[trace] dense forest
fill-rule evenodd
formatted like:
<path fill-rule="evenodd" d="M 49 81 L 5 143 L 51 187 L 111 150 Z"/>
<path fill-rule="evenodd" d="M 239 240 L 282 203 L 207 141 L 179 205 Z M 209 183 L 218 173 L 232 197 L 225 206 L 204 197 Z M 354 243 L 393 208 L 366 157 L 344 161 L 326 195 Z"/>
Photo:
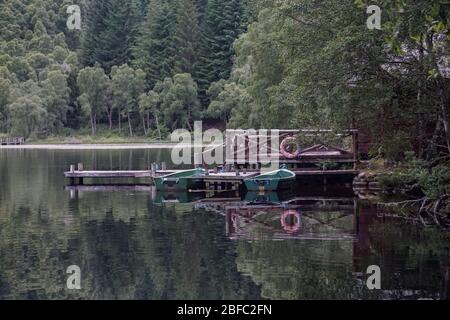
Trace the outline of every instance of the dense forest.
<path fill-rule="evenodd" d="M 443 151 L 450 153 L 449 113 L 450 103 L 449 36 L 449 3 L 442 0 L 355 0 L 335 1 L 313 0 L 132 0 L 124 2 L 117 0 L 6 0 L 1 3 L 0 49 L 0 129 L 3 134 L 37 137 L 68 135 L 79 130 L 88 130 L 92 135 L 107 130 L 130 136 L 138 135 L 164 139 L 175 128 L 191 128 L 194 120 L 222 121 L 230 127 L 257 128 L 343 128 L 358 127 L 370 134 L 375 152 L 395 154 L 414 149 L 420 155 L 439 156 Z M 367 6 L 372 4 L 381 7 L 381 28 L 372 30 L 367 27 Z M 81 7 L 81 30 L 69 30 L 67 7 L 75 3 Z"/>
<path fill-rule="evenodd" d="M 212 83 L 229 78 L 233 63 L 234 52 L 233 43 L 245 30 L 247 18 L 246 10 L 241 0 L 133 0 L 124 2 L 117 0 L 92 0 L 76 2 L 64 0 L 16 0 L 1 2 L 0 63 L 0 132 L 29 137 L 68 134 L 78 129 L 90 128 L 92 135 L 96 135 L 98 126 L 118 130 L 130 135 L 154 135 L 165 139 L 167 131 L 177 128 L 191 128 L 192 121 L 206 117 L 210 96 L 208 91 Z M 67 28 L 67 21 L 70 17 L 67 8 L 73 4 L 79 5 L 81 14 L 81 30 Z"/>

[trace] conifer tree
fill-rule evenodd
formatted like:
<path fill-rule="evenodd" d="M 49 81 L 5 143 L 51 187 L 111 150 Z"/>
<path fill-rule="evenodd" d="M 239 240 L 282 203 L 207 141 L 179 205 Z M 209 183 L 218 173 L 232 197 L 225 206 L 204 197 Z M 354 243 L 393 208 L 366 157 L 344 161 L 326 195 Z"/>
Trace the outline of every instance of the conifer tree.
<path fill-rule="evenodd" d="M 164 0 L 154 0 L 151 4 L 145 21 L 142 27 L 138 38 L 137 45 L 134 49 L 134 66 L 144 70 L 147 76 L 148 83 L 148 87 L 152 88 L 156 83 L 159 80 L 172 76 L 174 70 L 175 54 L 174 37 L 176 26 L 176 19 L 172 1 Z"/>
<path fill-rule="evenodd" d="M 202 37 L 201 51 L 197 68 L 196 67 L 195 78 L 199 85 L 200 95 L 203 104 L 207 105 L 206 91 L 212 83 L 221 79 L 225 79 L 229 78 L 233 62 L 233 54 L 234 56 L 233 44 L 239 35 L 243 32 L 244 10 L 240 0 L 209 0 L 202 24 L 202 28 L 203 32 Z"/>
<path fill-rule="evenodd" d="M 124 2 L 120 0 L 98 0 L 93 2 L 88 12 L 87 23 L 88 26 L 84 35 L 83 50 L 82 52 L 83 62 L 88 65 L 92 65 L 98 62 L 108 73 L 114 65 L 121 65 L 127 63 L 131 56 L 131 49 L 134 44 L 136 38 L 138 18 L 137 7 L 135 0 L 132 0 Z"/>
<path fill-rule="evenodd" d="M 196 0 L 179 0 L 177 16 L 177 26 L 175 36 L 176 53 L 177 53 L 175 64 L 175 69 L 176 73 L 187 73 L 192 74 L 197 60 L 199 36 L 198 15 L 198 11 L 196 5 Z"/>

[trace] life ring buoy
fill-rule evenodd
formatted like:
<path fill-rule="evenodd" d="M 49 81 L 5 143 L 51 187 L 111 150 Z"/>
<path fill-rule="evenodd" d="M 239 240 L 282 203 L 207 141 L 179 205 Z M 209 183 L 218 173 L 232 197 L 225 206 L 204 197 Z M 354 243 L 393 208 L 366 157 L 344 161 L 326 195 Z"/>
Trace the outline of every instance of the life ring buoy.
<path fill-rule="evenodd" d="M 301 227 L 301 219 L 300 215 L 297 211 L 293 210 L 287 210 L 282 214 L 281 219 L 281 224 L 284 230 L 289 233 L 295 233 L 299 231 Z M 287 219 L 293 217 L 294 221 L 294 225 L 286 221 Z"/>
<path fill-rule="evenodd" d="M 291 152 L 287 150 L 289 143 L 297 140 L 293 137 L 286 137 L 281 143 L 280 147 L 280 151 L 283 156 L 288 159 L 293 159 L 298 158 L 298 156 L 300 155 L 300 151 L 298 148 L 295 152 Z"/>

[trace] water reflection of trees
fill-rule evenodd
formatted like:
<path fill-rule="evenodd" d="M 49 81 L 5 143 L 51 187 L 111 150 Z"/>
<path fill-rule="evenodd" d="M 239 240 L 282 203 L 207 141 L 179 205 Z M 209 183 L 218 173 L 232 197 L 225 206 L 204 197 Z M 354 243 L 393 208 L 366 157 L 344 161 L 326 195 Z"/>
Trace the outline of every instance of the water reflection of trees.
<path fill-rule="evenodd" d="M 156 207 L 148 203 L 148 212 L 139 212 L 126 221 L 115 217 L 116 210 L 90 217 L 88 212 L 79 212 L 68 225 L 66 220 L 53 221 L 26 208 L 20 209 L 12 220 L 1 223 L 0 254 L 0 268 L 1 298 L 28 298 L 45 299 L 78 298 L 103 299 L 107 298 L 122 299 L 136 298 L 148 299 L 259 299 L 259 290 L 250 279 L 239 274 L 234 263 L 235 245 L 222 237 L 223 224 L 218 216 L 203 211 L 190 214 L 180 214 L 171 209 Z M 65 268 L 72 264 L 78 264 L 82 271 L 82 290 L 78 292 L 65 290 Z"/>
<path fill-rule="evenodd" d="M 355 243 L 346 240 L 324 241 L 313 240 L 265 241 L 239 242 L 237 262 L 239 272 L 250 276 L 255 283 L 261 287 L 261 293 L 264 298 L 275 299 L 368 299 L 422 298 L 426 297 L 447 299 L 449 280 L 449 257 L 448 253 L 449 239 L 439 230 L 431 229 L 426 231 L 416 227 L 390 221 L 385 223 L 372 219 L 370 213 L 362 214 L 364 224 L 359 232 L 368 233 L 362 236 L 368 238 L 366 242 L 361 238 Z M 369 265 L 380 265 L 382 272 L 382 291 L 369 291 L 365 285 L 367 277 L 365 273 Z M 364 216 L 372 221 L 364 220 Z"/>

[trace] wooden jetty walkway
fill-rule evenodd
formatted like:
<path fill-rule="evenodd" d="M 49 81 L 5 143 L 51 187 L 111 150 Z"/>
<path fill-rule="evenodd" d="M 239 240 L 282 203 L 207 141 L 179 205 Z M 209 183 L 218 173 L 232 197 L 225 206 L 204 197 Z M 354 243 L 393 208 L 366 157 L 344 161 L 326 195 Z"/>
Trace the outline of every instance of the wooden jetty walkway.
<path fill-rule="evenodd" d="M 0 138 L 0 146 L 3 145 L 22 145 L 25 143 L 25 139 L 22 137 L 10 137 L 6 138 Z"/>
<path fill-rule="evenodd" d="M 81 163 L 76 171 L 74 165 L 71 166 L 70 170 L 64 173 L 65 177 L 70 179 L 70 185 L 83 185 L 85 179 L 97 180 L 98 179 L 118 179 L 122 178 L 135 179 L 147 179 L 149 185 L 153 184 L 153 179 L 158 177 L 183 171 L 183 170 L 130 170 L 110 171 L 84 170 Z M 219 172 L 212 170 L 206 175 L 201 177 L 205 185 L 205 191 L 216 190 L 231 190 L 236 191 L 244 184 L 244 180 L 258 175 L 262 172 L 259 170 L 238 170 L 228 172 Z M 352 178 L 359 173 L 355 170 L 318 170 L 298 169 L 293 171 L 298 177 L 303 178 L 318 177 L 316 178 L 324 179 L 325 183 L 328 178 L 340 177 L 347 176 Z"/>
<path fill-rule="evenodd" d="M 82 164 L 78 164 L 78 168 L 76 171 L 74 165 L 71 166 L 70 170 L 64 173 L 65 177 L 70 179 L 70 185 L 83 185 L 85 179 L 90 179 L 94 180 L 99 179 L 116 179 L 120 178 L 143 179 L 141 178 L 148 179 L 148 184 L 153 184 L 153 179 L 159 177 L 175 173 L 181 172 L 184 170 L 137 170 L 115 171 L 84 170 Z M 247 172 L 242 172 L 238 171 L 234 172 L 217 172 L 211 171 L 201 179 L 204 181 L 206 190 L 214 189 L 215 190 L 224 190 L 228 188 L 231 190 L 237 190 L 243 183 L 245 179 L 259 174 L 259 171 Z"/>

